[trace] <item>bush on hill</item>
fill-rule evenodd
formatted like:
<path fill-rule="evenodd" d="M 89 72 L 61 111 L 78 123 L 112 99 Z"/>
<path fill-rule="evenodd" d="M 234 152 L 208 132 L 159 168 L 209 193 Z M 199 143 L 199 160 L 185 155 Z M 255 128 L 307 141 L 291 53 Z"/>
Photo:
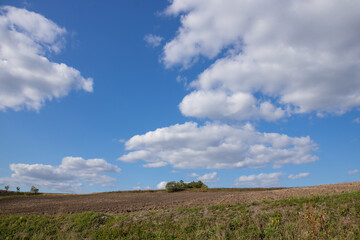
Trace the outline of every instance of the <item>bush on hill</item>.
<path fill-rule="evenodd" d="M 168 192 L 173 192 L 182 191 L 186 189 L 195 188 L 202 189 L 206 189 L 208 188 L 206 184 L 205 185 L 202 181 L 194 182 L 196 181 L 189 182 L 191 183 L 186 183 L 182 180 L 181 180 L 178 182 L 172 181 L 167 183 L 166 186 L 167 193 Z"/>

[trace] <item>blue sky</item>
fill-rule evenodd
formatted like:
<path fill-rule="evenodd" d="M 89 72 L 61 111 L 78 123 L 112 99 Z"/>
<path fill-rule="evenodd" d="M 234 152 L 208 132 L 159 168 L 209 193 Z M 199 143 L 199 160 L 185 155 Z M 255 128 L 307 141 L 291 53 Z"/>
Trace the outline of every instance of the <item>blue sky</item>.
<path fill-rule="evenodd" d="M 192 181 L 202 180 L 212 187 L 264 187 L 283 186 L 287 187 L 358 181 L 360 132 L 360 59 L 358 3 L 351 1 L 270 1 L 202 0 L 146 1 L 142 0 L 110 1 L 10 1 L 2 0 L 0 13 L 0 184 L 13 190 L 18 186 L 25 190 L 34 185 L 45 192 L 91 192 L 162 188 L 167 181 L 178 180 Z"/>

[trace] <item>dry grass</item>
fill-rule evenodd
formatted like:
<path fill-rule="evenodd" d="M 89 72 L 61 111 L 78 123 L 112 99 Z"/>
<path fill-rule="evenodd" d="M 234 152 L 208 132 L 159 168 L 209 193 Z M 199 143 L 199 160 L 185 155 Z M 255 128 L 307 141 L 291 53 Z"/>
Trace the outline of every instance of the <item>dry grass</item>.
<path fill-rule="evenodd" d="M 72 214 L 42 215 L 0 215 L 0 239 L 132 239 L 360 239 L 360 191 L 333 195 L 324 195 L 276 200 L 266 200 L 241 204 L 222 204 L 218 205 L 134 212 L 115 216 L 110 214 L 88 212 Z"/>

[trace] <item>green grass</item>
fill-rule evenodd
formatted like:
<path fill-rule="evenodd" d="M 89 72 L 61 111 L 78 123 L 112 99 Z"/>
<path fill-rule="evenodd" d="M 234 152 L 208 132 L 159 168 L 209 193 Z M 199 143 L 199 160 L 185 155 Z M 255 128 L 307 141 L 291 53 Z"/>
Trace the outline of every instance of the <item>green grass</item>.
<path fill-rule="evenodd" d="M 28 193 L 26 192 L 24 193 L 11 194 L 7 195 L 0 195 L 0 199 L 15 198 L 28 197 L 32 196 L 30 197 L 44 196 L 48 194 L 38 193 L 39 194 L 32 193 Z"/>
<path fill-rule="evenodd" d="M 209 206 L 151 211 L 134 212 L 116 216 L 100 213 L 88 212 L 73 214 L 51 215 L 0 215 L 0 239 L 360 239 L 360 192 L 352 192 L 335 195 L 312 196 L 304 198 L 294 198 L 272 201 L 262 201 L 243 204 Z"/>

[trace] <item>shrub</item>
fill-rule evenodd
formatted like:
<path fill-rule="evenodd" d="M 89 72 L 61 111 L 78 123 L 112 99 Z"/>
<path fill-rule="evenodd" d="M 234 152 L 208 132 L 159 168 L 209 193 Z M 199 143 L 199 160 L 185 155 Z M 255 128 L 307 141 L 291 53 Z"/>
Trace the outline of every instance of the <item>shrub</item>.
<path fill-rule="evenodd" d="M 8 191 L 10 187 L 8 184 L 6 187 L 5 185 L 5 190 Z"/>
<path fill-rule="evenodd" d="M 166 185 L 166 190 L 169 192 L 173 192 L 180 191 L 177 187 L 177 183 L 174 181 L 170 181 L 172 182 L 168 182 Z"/>
<path fill-rule="evenodd" d="M 198 181 L 198 182 L 193 181 L 189 183 L 186 183 L 186 188 L 203 188 L 205 185 L 206 189 L 207 187 L 202 181 Z"/>
<path fill-rule="evenodd" d="M 208 188 L 208 186 L 204 184 L 202 184 L 201 188 L 200 186 L 200 191 L 203 192 L 207 192 Z"/>
<path fill-rule="evenodd" d="M 189 183 L 186 183 L 182 180 L 181 180 L 178 182 L 172 181 L 167 183 L 166 186 L 167 193 L 168 192 L 173 192 L 182 191 L 188 188 L 194 188 L 207 189 L 208 187 L 201 181 L 195 182 L 193 181 Z"/>
<path fill-rule="evenodd" d="M 39 189 L 34 186 L 32 186 L 30 190 L 31 193 L 37 194 L 39 191 Z"/>
<path fill-rule="evenodd" d="M 183 180 L 180 180 L 180 181 L 176 183 L 176 189 L 178 189 L 180 191 L 185 190 L 187 188 L 186 183 L 185 184 Z"/>

